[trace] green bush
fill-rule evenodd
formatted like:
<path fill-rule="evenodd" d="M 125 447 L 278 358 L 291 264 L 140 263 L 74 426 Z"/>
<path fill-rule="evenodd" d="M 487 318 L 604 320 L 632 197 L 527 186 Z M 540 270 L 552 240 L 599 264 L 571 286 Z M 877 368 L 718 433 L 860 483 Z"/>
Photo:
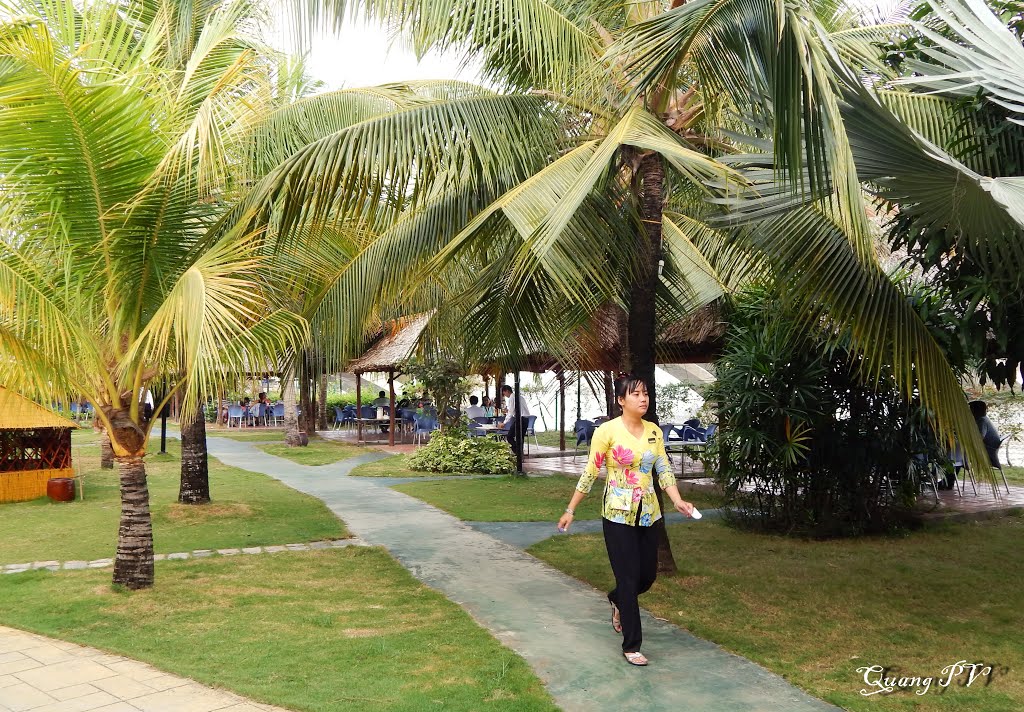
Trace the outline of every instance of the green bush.
<path fill-rule="evenodd" d="M 508 443 L 484 437 L 469 438 L 464 419 L 462 423 L 452 427 L 446 432 L 435 432 L 427 445 L 416 450 L 407 460 L 412 470 L 445 473 L 509 474 L 516 471 L 516 462 Z"/>
<path fill-rule="evenodd" d="M 341 392 L 343 393 L 329 394 L 326 399 L 326 407 L 329 414 L 333 417 L 333 411 L 334 407 L 344 407 L 348 405 L 356 406 L 356 398 L 354 393 Z M 368 399 L 364 397 L 363 402 L 364 406 L 374 399 L 372 398 Z"/>
<path fill-rule="evenodd" d="M 753 290 L 739 297 L 733 307 L 723 356 L 716 364 L 717 381 L 707 395 L 718 404 L 720 429 L 709 445 L 708 459 L 717 466 L 720 483 L 736 500 L 735 519 L 753 527 L 798 535 L 841 536 L 884 531 L 901 525 L 916 493 L 908 471 L 917 464 L 914 455 L 927 455 L 934 463 L 944 458 L 919 403 L 905 401 L 885 367 L 876 381 L 863 375 L 871 370 L 833 334 L 806 329 L 781 298 L 766 290 Z"/>

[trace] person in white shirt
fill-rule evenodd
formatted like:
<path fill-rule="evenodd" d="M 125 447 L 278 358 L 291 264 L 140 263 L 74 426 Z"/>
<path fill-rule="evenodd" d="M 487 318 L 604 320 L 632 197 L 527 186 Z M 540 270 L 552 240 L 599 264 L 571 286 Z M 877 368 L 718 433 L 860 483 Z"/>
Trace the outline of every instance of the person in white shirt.
<path fill-rule="evenodd" d="M 465 410 L 466 416 L 471 420 L 478 418 L 487 417 L 484 408 L 479 405 L 478 406 L 479 400 L 475 395 L 469 398 L 470 405 Z"/>
<path fill-rule="evenodd" d="M 525 398 L 521 392 L 517 403 L 513 396 L 513 388 L 508 385 L 503 385 L 501 390 L 504 398 L 508 405 L 508 411 L 504 424 L 508 430 L 508 440 L 514 453 L 520 452 L 525 434 L 530 414 Z"/>

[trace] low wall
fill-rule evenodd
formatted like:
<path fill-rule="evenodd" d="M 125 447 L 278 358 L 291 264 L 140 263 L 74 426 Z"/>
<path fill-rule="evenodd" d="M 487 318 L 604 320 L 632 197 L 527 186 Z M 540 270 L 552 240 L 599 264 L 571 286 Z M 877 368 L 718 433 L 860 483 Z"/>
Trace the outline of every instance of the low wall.
<path fill-rule="evenodd" d="M 74 472 L 72 468 L 54 469 L 31 470 L 8 472 L 0 472 L 0 503 L 26 501 L 46 496 L 47 481 L 51 478 L 64 477 L 74 477 Z"/>

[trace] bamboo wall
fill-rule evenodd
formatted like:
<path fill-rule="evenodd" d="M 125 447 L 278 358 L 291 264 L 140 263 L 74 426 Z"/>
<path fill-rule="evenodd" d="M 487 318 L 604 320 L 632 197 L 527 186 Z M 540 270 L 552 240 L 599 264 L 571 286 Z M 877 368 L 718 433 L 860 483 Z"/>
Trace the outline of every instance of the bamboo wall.
<path fill-rule="evenodd" d="M 46 496 L 47 482 L 50 478 L 67 477 L 74 477 L 74 469 L 70 468 L 56 469 L 30 470 L 11 472 L 0 472 L 0 503 L 26 501 Z"/>

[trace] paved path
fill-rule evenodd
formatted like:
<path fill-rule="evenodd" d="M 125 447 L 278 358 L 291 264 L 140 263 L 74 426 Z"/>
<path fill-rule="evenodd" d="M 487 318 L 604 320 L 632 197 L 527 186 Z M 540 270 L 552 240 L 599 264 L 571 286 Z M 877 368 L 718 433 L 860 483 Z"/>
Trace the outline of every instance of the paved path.
<path fill-rule="evenodd" d="M 280 708 L 249 701 L 232 693 L 206 687 L 187 679 L 168 674 L 144 664 L 97 650 L 0 626 L 0 712 L 286 712 Z"/>
<path fill-rule="evenodd" d="M 209 452 L 226 464 L 267 474 L 296 489 L 320 498 L 346 523 L 351 532 L 370 543 L 384 546 L 417 577 L 459 604 L 504 643 L 522 655 L 543 680 L 559 705 L 566 710 L 669 710 L 798 712 L 834 708 L 805 694 L 762 667 L 644 614 L 645 652 L 653 663 L 649 668 L 632 668 L 621 658 L 618 639 L 609 626 L 609 610 L 604 594 L 550 567 L 514 547 L 416 499 L 397 492 L 371 478 L 346 477 L 353 467 L 385 456 L 375 451 L 327 466 L 309 467 L 270 455 L 244 442 L 210 437 Z"/>

